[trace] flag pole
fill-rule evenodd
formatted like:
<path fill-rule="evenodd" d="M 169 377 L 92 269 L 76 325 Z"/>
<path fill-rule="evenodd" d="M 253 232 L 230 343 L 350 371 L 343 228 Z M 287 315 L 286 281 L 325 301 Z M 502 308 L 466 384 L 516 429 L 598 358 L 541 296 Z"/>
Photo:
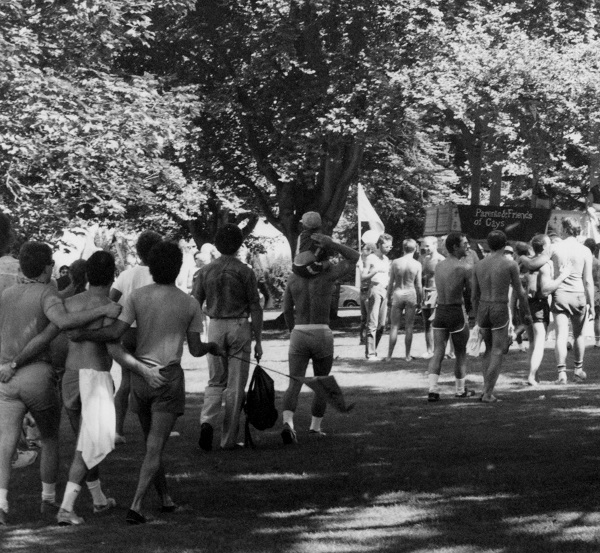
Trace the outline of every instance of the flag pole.
<path fill-rule="evenodd" d="M 361 221 L 360 214 L 361 212 L 360 207 L 358 204 L 360 201 L 359 187 L 361 186 L 360 183 L 357 183 L 357 211 L 358 231 L 357 229 L 358 237 L 358 249 L 361 253 Z M 355 273 L 355 285 L 360 291 L 361 285 L 361 269 L 359 263 L 357 263 Z M 361 257 L 359 261 L 363 261 Z"/>

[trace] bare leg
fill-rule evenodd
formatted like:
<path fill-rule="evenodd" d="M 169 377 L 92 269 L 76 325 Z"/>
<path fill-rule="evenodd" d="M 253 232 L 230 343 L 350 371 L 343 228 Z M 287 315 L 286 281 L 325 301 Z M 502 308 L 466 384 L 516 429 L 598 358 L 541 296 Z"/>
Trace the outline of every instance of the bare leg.
<path fill-rule="evenodd" d="M 487 333 L 491 334 L 491 350 L 489 358 L 489 362 L 486 373 L 484 375 L 484 388 L 482 398 L 482 402 L 493 402 L 498 400 L 493 395 L 494 388 L 500 373 L 505 349 L 508 338 L 508 327 L 506 326 L 501 329 L 495 330 L 484 330 L 484 341 Z M 486 339 L 486 353 L 487 355 L 488 342 Z"/>
<path fill-rule="evenodd" d="M 431 323 L 430 318 L 432 313 L 432 309 L 428 308 L 423 308 L 422 311 L 424 325 L 424 329 L 426 346 L 426 355 L 430 356 L 433 352 L 434 347 L 433 338 L 433 331 L 431 327 Z"/>
<path fill-rule="evenodd" d="M 566 382 L 566 367 L 567 345 L 569 330 L 569 319 L 567 313 L 555 313 L 556 333 L 555 356 L 557 368 L 559 375 L 559 382 Z"/>
<path fill-rule="evenodd" d="M 12 466 L 12 458 L 16 448 L 21 432 L 21 424 L 26 410 L 24 405 L 22 410 L 15 410 L 4 418 L 0 427 L 0 489 L 8 489 L 8 485 Z"/>
<path fill-rule="evenodd" d="M 407 305 L 405 309 L 405 357 L 406 361 L 410 361 L 412 358 L 410 354 L 412 346 L 413 336 L 414 324 L 416 313 L 416 305 Z"/>
<path fill-rule="evenodd" d="M 149 486 L 154 480 L 162 466 L 162 454 L 170 433 L 178 417 L 174 414 L 165 412 L 155 412 L 151 414 L 150 423 L 150 428 L 146 438 L 146 454 L 140 472 L 137 488 L 131 506 L 131 510 L 141 514 L 143 500 Z M 139 416 L 143 427 L 147 422 L 146 417 Z"/>
<path fill-rule="evenodd" d="M 465 379 L 467 372 L 467 363 L 466 346 L 469 339 L 469 328 L 465 323 L 465 326 L 461 332 L 451 334 L 451 342 L 454 347 L 454 351 L 456 356 L 455 365 L 455 370 L 454 374 L 456 379 Z"/>
<path fill-rule="evenodd" d="M 130 378 L 130 371 L 122 367 L 121 368 L 121 372 L 122 376 L 119 388 L 114 398 L 116 418 L 116 433 L 122 437 L 124 434 L 124 426 L 126 415 L 128 408 L 129 396 L 131 387 Z"/>
<path fill-rule="evenodd" d="M 398 332 L 401 316 L 401 310 L 400 305 L 396 304 L 392 306 L 390 312 L 390 327 L 389 340 L 388 355 L 385 361 L 390 361 L 394 350 L 396 345 Z"/>
<path fill-rule="evenodd" d="M 333 356 L 329 356 L 319 359 L 313 359 L 313 371 L 315 376 L 326 376 L 330 374 L 333 362 Z M 321 398 L 318 394 L 314 394 L 312 404 L 311 413 L 313 417 L 323 417 L 326 410 L 326 401 Z"/>
<path fill-rule="evenodd" d="M 528 378 L 528 385 L 537 386 L 538 384 L 536 376 L 543 358 L 546 335 L 546 327 L 544 323 L 536 323 L 533 324 L 533 339 L 530 343 L 530 370 Z"/>
<path fill-rule="evenodd" d="M 443 329 L 437 329 L 433 332 L 434 342 L 434 348 L 433 357 L 429 360 L 428 371 L 430 375 L 440 375 L 442 362 L 444 358 L 444 354 L 449 335 L 448 331 Z"/>

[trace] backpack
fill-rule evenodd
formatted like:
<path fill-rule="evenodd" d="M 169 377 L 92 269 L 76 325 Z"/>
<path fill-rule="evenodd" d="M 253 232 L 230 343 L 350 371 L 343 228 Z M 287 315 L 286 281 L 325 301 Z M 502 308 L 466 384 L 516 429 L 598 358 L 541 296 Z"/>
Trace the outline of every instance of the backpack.
<path fill-rule="evenodd" d="M 278 412 L 275 407 L 275 396 L 274 381 L 261 367 L 257 365 L 254 370 L 243 408 L 246 414 L 245 431 L 245 446 L 254 448 L 249 426 L 250 424 L 258 430 L 262 431 L 270 428 L 274 426 L 278 418 Z"/>

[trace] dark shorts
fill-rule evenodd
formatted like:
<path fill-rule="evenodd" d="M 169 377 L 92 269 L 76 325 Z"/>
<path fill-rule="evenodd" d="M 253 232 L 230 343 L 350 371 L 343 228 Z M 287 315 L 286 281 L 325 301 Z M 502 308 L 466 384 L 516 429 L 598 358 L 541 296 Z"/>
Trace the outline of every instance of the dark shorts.
<path fill-rule="evenodd" d="M 562 290 L 558 290 L 553 293 L 552 312 L 555 313 L 564 313 L 570 316 L 578 316 L 580 317 L 584 315 L 586 308 L 586 298 L 584 292 L 567 292 Z"/>
<path fill-rule="evenodd" d="M 466 322 L 462 304 L 448 305 L 438 304 L 435 311 L 435 316 L 432 325 L 432 329 L 445 330 L 451 333 L 458 333 L 464 329 Z"/>
<path fill-rule="evenodd" d="M 548 325 L 550 321 L 550 309 L 549 304 L 547 298 L 529 298 L 528 301 L 530 311 L 533 323 L 543 323 Z"/>
<path fill-rule="evenodd" d="M 508 302 L 494 302 L 480 301 L 477 316 L 477 324 L 481 329 L 494 330 L 499 330 L 507 326 L 509 322 L 509 313 Z"/>
<path fill-rule="evenodd" d="M 131 400 L 130 407 L 133 412 L 138 414 L 156 412 L 165 412 L 174 414 L 178 416 L 184 415 L 185 401 L 184 373 L 180 363 L 161 368 L 160 372 L 169 381 L 164 385 L 157 389 L 151 388 L 142 377 L 132 372 L 131 379 Z"/>

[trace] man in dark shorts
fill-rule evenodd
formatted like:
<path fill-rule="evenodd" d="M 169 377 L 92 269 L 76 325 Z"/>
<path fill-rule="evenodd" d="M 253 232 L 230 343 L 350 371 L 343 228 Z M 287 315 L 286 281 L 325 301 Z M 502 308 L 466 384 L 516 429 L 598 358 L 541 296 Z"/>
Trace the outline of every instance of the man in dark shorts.
<path fill-rule="evenodd" d="M 464 292 L 470 293 L 471 268 L 461 261 L 470 249 L 469 241 L 464 234 L 457 232 L 450 232 L 445 241 L 448 257 L 438 263 L 435 270 L 435 284 L 438 296 L 434 319 L 432 324 L 434 343 L 434 354 L 429 363 L 429 387 L 428 402 L 437 402 L 440 398 L 438 382 L 448 339 L 451 338 L 456 356 L 455 365 L 455 397 L 460 398 L 472 397 L 475 393 L 465 387 L 466 373 L 466 347 L 469 337 L 469 331 L 464 308 Z"/>
<path fill-rule="evenodd" d="M 138 414 L 146 442 L 146 453 L 140 472 L 137 489 L 126 519 L 129 524 L 141 524 L 148 520 L 142 513 L 142 502 L 149 486 L 153 481 L 162 500 L 161 512 L 171 512 L 177 509 L 168 492 L 162 458 L 164 448 L 177 418 L 184 413 L 185 400 L 184 377 L 180 362 L 185 338 L 192 356 L 198 357 L 210 352 L 216 355 L 221 352 L 214 343 L 203 343 L 200 336 L 202 332 L 201 311 L 197 300 L 176 287 L 175 282 L 183 262 L 183 255 L 177 244 L 169 242 L 161 242 L 152 247 L 148 257 L 148 267 L 155 283 L 135 290 L 128 296 L 119 319 L 109 326 L 99 330 L 77 331 L 69 335 L 71 339 L 97 341 L 117 341 L 133 322 L 137 322 L 137 340 L 135 356 L 131 355 L 118 343 L 110 351 L 117 362 L 132 371 L 131 388 L 131 410 Z"/>
<path fill-rule="evenodd" d="M 473 307 L 477 315 L 477 322 L 484 340 L 486 349 L 483 359 L 483 365 L 484 387 L 481 401 L 488 403 L 500 401 L 492 394 L 500 373 L 503 357 L 506 350 L 508 338 L 509 313 L 508 302 L 509 288 L 512 284 L 513 289 L 524 306 L 524 324 L 531 324 L 531 317 L 527 303 L 527 298 L 520 281 L 518 264 L 503 254 L 507 243 L 506 236 L 502 231 L 495 230 L 488 234 L 487 241 L 491 251 L 488 256 L 475 265 L 473 274 L 472 287 L 472 299 Z"/>
<path fill-rule="evenodd" d="M 0 302 L 0 417 L 2 423 L 0 427 L 0 525 L 7 524 L 8 502 L 7 497 L 12 458 L 20 435 L 23 417 L 29 409 L 41 433 L 41 456 L 40 471 L 42 483 L 42 512 L 57 511 L 59 506 L 55 504 L 58 464 L 58 434 L 61 408 L 55 384 L 55 373 L 50 363 L 49 343 L 56 335 L 55 331 L 48 331 L 51 322 L 60 329 L 74 328 L 104 317 L 116 317 L 120 313 L 121 307 L 112 303 L 76 313 L 67 313 L 55 287 L 49 284 L 54 264 L 50 247 L 45 244 L 27 241 L 20 249 L 19 260 L 24 277 L 21 283 L 14 285 L 3 292 Z"/>
<path fill-rule="evenodd" d="M 558 374 L 557 384 L 567 384 L 566 364 L 569 320 L 573 327 L 574 377 L 580 380 L 585 380 L 587 375 L 583 369 L 583 363 L 585 348 L 585 337 L 583 333 L 583 328 L 587 318 L 593 320 L 595 316 L 594 297 L 594 286 L 592 274 L 592 255 L 589 249 L 579 242 L 577 238 L 581 232 L 581 226 L 578 220 L 568 217 L 562 220 L 563 241 L 553 245 L 552 258 L 555 274 L 559 271 L 562 266 L 570 265 L 571 269 L 570 273 L 553 293 L 552 308 L 557 327 L 556 334 L 555 355 Z"/>

